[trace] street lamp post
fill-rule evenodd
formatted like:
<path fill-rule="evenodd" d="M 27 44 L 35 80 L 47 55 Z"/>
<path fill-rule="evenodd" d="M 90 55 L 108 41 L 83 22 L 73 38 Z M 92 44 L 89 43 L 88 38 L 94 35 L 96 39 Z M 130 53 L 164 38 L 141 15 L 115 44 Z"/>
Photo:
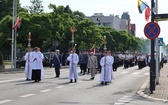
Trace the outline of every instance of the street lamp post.
<path fill-rule="evenodd" d="M 74 33 L 76 30 L 76 29 L 73 25 L 70 29 L 72 33 L 72 49 L 74 45 Z"/>
<path fill-rule="evenodd" d="M 31 42 L 31 32 L 29 32 L 28 37 L 28 47 L 31 47 L 30 40 Z"/>

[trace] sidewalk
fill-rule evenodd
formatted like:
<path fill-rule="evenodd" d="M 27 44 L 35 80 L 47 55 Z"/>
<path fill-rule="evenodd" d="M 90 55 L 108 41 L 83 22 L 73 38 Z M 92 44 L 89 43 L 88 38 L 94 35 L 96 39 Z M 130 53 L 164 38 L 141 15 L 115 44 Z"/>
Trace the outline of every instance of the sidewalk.
<path fill-rule="evenodd" d="M 161 68 L 159 80 L 159 84 L 157 85 L 156 86 L 154 92 L 153 90 L 153 94 L 150 94 L 150 90 L 149 85 L 150 87 L 149 83 L 150 85 L 149 78 L 144 84 L 141 88 L 141 90 L 137 93 L 141 95 L 143 94 L 143 96 L 151 99 L 165 101 L 163 102 L 168 102 L 168 63 L 163 65 L 165 66 L 162 68 Z"/>

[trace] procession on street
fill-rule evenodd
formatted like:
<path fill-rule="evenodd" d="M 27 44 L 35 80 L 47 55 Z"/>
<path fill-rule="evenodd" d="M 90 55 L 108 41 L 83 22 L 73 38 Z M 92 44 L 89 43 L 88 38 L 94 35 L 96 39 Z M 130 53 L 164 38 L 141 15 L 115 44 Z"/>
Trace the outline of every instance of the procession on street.
<path fill-rule="evenodd" d="M 103 52 L 99 51 L 94 51 L 96 50 L 94 46 L 89 50 L 80 50 L 78 55 L 76 52 L 76 46 L 74 46 L 69 53 L 67 57 L 64 62 L 68 62 L 69 70 L 69 83 L 77 82 L 78 78 L 78 71 L 79 71 L 77 67 L 79 66 L 80 72 L 84 76 L 87 72 L 91 76 L 90 80 L 94 80 L 96 76 L 97 73 L 100 73 L 99 82 L 103 85 L 107 85 L 107 84 L 112 82 L 114 78 L 114 72 L 116 72 L 118 67 L 122 67 L 125 69 L 138 65 L 138 69 L 142 69 L 144 67 L 148 65 L 149 66 L 150 57 L 148 54 L 148 56 L 144 54 L 134 54 L 128 53 L 128 51 L 124 53 L 123 52 L 119 53 L 112 52 L 109 50 Z M 44 77 L 44 70 L 43 63 L 44 57 L 43 53 L 40 52 L 40 48 L 36 47 L 35 46 L 34 51 L 33 51 L 31 47 L 29 47 L 27 52 L 24 57 L 26 61 L 25 65 L 25 69 L 26 81 L 34 80 L 34 82 L 40 82 Z M 52 53 L 52 59 L 50 63 L 55 70 L 55 78 L 60 78 L 60 68 L 61 70 L 63 60 L 61 55 L 60 50 L 56 49 L 54 53 Z"/>

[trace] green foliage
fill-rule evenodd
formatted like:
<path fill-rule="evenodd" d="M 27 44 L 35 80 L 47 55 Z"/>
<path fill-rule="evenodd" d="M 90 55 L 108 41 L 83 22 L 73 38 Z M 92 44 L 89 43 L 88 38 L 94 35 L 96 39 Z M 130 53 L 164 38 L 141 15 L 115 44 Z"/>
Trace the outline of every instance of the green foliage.
<path fill-rule="evenodd" d="M 70 7 L 68 5 L 64 7 L 65 6 L 56 6 L 55 4 L 51 4 L 47 7 L 53 11 L 49 13 L 45 13 L 41 12 L 43 11 L 42 1 L 38 0 L 31 0 L 32 4 L 33 5 L 28 7 L 31 7 L 26 9 L 27 8 L 18 7 L 18 16 L 22 18 L 21 24 L 21 28 L 16 32 L 18 33 L 17 40 L 17 45 L 19 48 L 24 47 L 21 49 L 23 49 L 27 48 L 28 42 L 28 33 L 31 32 L 31 46 L 33 47 L 37 46 L 41 48 L 42 51 L 47 51 L 47 49 L 51 49 L 53 52 L 57 46 L 62 52 L 67 52 L 70 47 L 71 49 L 72 45 L 72 33 L 69 29 L 73 26 L 75 26 L 76 30 L 74 33 L 74 38 L 75 42 L 78 46 L 77 45 L 77 49 L 83 49 L 87 50 L 90 49 L 94 44 L 98 49 L 103 50 L 104 45 L 103 40 L 104 34 L 107 38 L 107 49 L 114 51 L 124 51 L 129 50 L 133 52 L 136 51 L 140 52 L 149 50 L 145 47 L 145 45 L 149 45 L 148 41 L 145 39 L 135 37 L 124 31 L 118 31 L 109 27 L 103 27 L 105 26 L 99 27 L 97 26 L 81 12 L 77 11 L 72 11 Z M 12 19 L 11 14 L 6 12 L 7 15 L 3 16 L 3 17 L 0 22 L 0 46 L 2 51 L 6 54 L 10 54 L 11 52 L 11 45 Z M 53 42 L 56 42 L 54 41 L 58 41 L 58 45 L 54 46 Z M 1 7 L 0 5 L 0 9 L 1 11 Z M 8 0 L 3 0 L 6 1 Z"/>
<path fill-rule="evenodd" d="M 0 20 L 6 16 L 7 15 L 11 15 L 12 16 L 13 0 L 0 0 Z"/>
<path fill-rule="evenodd" d="M 29 12 L 29 13 L 34 14 L 39 14 L 43 12 L 44 11 L 43 7 L 45 6 L 42 5 L 42 1 L 40 0 L 31 0 L 29 1 L 33 4 L 30 6 L 28 6 L 26 7 Z"/>
<path fill-rule="evenodd" d="M 4 64 L 3 63 L 3 55 L 1 51 L 0 52 L 0 65 Z"/>

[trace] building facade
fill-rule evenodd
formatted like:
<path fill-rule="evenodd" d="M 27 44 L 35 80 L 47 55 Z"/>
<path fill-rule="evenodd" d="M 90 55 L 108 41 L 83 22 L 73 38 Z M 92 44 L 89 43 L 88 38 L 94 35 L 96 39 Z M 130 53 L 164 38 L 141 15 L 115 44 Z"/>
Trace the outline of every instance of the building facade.
<path fill-rule="evenodd" d="M 121 18 L 117 15 L 113 15 L 105 16 L 101 13 L 96 13 L 93 15 L 87 18 L 90 18 L 93 22 L 99 26 L 105 26 L 113 28 L 119 31 L 123 30 L 135 36 L 135 24 L 134 23 L 132 27 L 132 23 L 131 25 L 130 21 L 131 20 L 129 15 L 128 12 L 124 12 L 121 17 Z M 130 29 L 133 27 L 134 29 Z"/>

